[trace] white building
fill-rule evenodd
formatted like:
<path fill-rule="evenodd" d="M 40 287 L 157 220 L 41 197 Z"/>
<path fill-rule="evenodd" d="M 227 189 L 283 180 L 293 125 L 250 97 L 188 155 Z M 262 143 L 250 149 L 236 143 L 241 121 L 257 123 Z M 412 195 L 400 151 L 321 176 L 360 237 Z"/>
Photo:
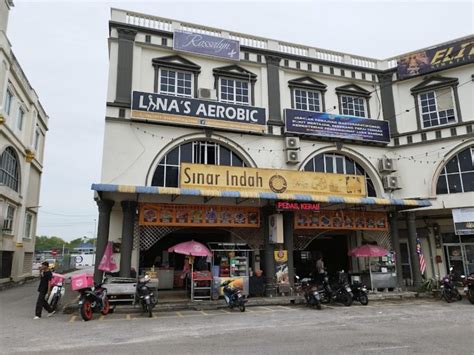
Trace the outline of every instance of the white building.
<path fill-rule="evenodd" d="M 287 250 L 290 281 L 294 272 L 307 273 L 314 263 L 314 253 L 322 252 L 330 272 L 342 269 L 363 274 L 367 267 L 363 260 L 347 257 L 348 250 L 366 243 L 376 243 L 394 252 L 393 258 L 380 259 L 385 275 L 397 270 L 397 278 L 383 287 L 394 288 L 421 282 L 416 245 L 418 236 L 425 255 L 428 277 L 446 272 L 446 259 L 438 233 L 453 233 L 451 208 L 473 206 L 472 177 L 468 177 L 463 191 L 453 196 L 435 188 L 445 162 L 466 149 L 472 154 L 472 71 L 472 37 L 459 40 L 465 51 L 454 61 L 445 61 L 442 68 L 431 68 L 428 75 L 414 74 L 411 64 L 408 79 L 397 75 L 397 58 L 379 60 L 300 45 L 112 8 L 109 43 L 110 64 L 101 184 L 93 184 L 99 209 L 97 256 L 102 257 L 107 240 L 121 244 L 121 274 L 128 277 L 131 266 L 144 270 L 157 264 L 167 270 L 173 265 L 175 274 L 183 262 L 168 255 L 167 248 L 180 241 L 195 239 L 204 242 L 244 243 L 248 245 L 247 268 L 265 270 L 268 294 L 275 292 L 274 251 Z M 268 239 L 269 215 L 282 213 L 284 218 L 283 238 L 273 245 Z M 322 211 L 311 214 L 286 210 L 277 201 L 319 203 Z M 245 217 L 246 225 L 232 224 L 223 217 L 230 213 Z M 431 91 L 450 90 L 433 109 Z M 224 180 L 225 174 L 240 176 L 244 180 Z M 430 122 L 421 115 L 427 112 L 434 115 Z M 223 257 L 216 252 L 213 266 L 217 268 L 216 260 Z M 439 270 L 435 265 L 436 255 L 440 256 Z M 347 185 L 341 186 L 338 178 L 345 179 Z M 187 166 L 185 171 L 182 163 L 202 164 Z M 245 180 L 253 173 L 256 180 Z"/>
<path fill-rule="evenodd" d="M 29 83 L 17 60 L 14 55 L 6 33 L 7 29 L 9 11 L 13 4 L 12 0 L 0 0 L 0 7 L 0 227 L 0 281 L 17 280 L 32 274 L 32 269 L 39 200 L 41 177 L 43 166 L 45 137 L 48 127 L 48 117 L 40 103 L 36 93 Z"/>

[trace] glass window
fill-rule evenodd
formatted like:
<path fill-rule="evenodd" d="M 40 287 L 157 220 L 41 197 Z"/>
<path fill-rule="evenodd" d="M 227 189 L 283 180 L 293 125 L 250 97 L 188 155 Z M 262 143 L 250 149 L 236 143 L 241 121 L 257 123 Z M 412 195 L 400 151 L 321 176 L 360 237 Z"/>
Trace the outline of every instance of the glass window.
<path fill-rule="evenodd" d="M 31 231 L 33 216 L 31 213 L 26 213 L 25 220 L 24 234 L 24 238 L 29 239 L 31 238 Z"/>
<path fill-rule="evenodd" d="M 7 208 L 5 212 L 3 227 L 3 230 L 11 233 L 13 230 L 14 220 L 16 208 L 13 205 L 7 204 Z"/>
<path fill-rule="evenodd" d="M 437 186 L 437 194 L 461 193 L 462 192 L 474 191 L 474 147 L 470 147 L 465 149 L 449 160 L 448 162 L 442 170 L 438 179 Z"/>
<path fill-rule="evenodd" d="M 341 95 L 341 99 L 342 113 L 344 115 L 348 115 L 360 117 L 366 117 L 366 99 L 361 97 L 353 96 Z"/>
<path fill-rule="evenodd" d="M 11 90 L 7 90 L 6 92 L 5 105 L 5 111 L 7 115 L 10 115 L 12 103 L 13 103 L 13 94 L 9 91 Z"/>
<path fill-rule="evenodd" d="M 229 103 L 246 105 L 250 105 L 250 95 L 249 82 L 247 81 L 235 80 L 237 79 L 220 78 L 220 101 Z"/>
<path fill-rule="evenodd" d="M 421 110 L 421 117 L 424 128 L 432 127 L 457 122 L 454 107 L 454 102 L 451 88 L 443 88 L 438 90 L 422 93 L 419 96 L 419 102 Z"/>
<path fill-rule="evenodd" d="M 164 157 L 160 161 L 154 173 L 152 180 L 152 186 L 171 187 L 179 187 L 180 164 L 184 162 L 200 164 L 236 166 L 247 166 L 244 162 L 238 155 L 227 148 L 217 143 L 204 141 L 196 141 L 183 144 L 173 149 Z"/>
<path fill-rule="evenodd" d="M 19 184 L 19 180 L 18 161 L 16 155 L 14 151 L 11 147 L 7 147 L 1 156 L 0 163 L 0 182 L 4 185 L 9 187 L 15 191 L 18 191 Z"/>
<path fill-rule="evenodd" d="M 160 69 L 159 92 L 160 94 L 164 94 L 176 96 L 187 97 L 193 97 L 193 74 L 189 72 L 183 72 L 174 70 L 164 69 Z"/>
<path fill-rule="evenodd" d="M 319 92 L 299 89 L 294 89 L 294 108 L 300 110 L 319 112 L 321 112 L 320 101 L 320 96 Z"/>
<path fill-rule="evenodd" d="M 18 111 L 17 124 L 17 128 L 21 131 L 23 127 L 24 113 L 23 109 L 21 108 L 19 108 Z"/>
<path fill-rule="evenodd" d="M 40 136 L 40 132 L 38 126 L 35 131 L 34 144 L 34 148 L 37 152 L 38 151 Z"/>

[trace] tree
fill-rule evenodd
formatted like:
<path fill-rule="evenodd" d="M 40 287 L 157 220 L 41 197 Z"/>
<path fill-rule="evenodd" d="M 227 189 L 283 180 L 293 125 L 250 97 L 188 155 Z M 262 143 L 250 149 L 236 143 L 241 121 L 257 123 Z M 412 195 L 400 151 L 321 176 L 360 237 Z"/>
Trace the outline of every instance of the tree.
<path fill-rule="evenodd" d="M 62 250 L 63 246 L 63 245 L 67 244 L 63 239 L 55 236 L 37 236 L 36 239 L 35 243 L 35 247 L 36 251 L 49 251 L 53 249 L 55 249 Z"/>

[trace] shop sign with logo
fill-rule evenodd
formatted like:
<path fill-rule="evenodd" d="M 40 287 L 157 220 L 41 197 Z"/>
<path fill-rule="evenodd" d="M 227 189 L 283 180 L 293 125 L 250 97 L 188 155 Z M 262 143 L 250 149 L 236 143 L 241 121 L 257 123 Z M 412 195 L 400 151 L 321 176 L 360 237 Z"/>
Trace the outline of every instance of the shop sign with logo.
<path fill-rule="evenodd" d="M 223 206 L 201 205 L 184 205 L 162 204 L 142 204 L 140 207 L 139 224 L 153 226 L 167 226 L 210 227 L 214 226 L 219 227 L 251 227 L 258 228 L 260 225 L 260 212 L 258 208 L 248 207 Z"/>
<path fill-rule="evenodd" d="M 455 235 L 461 235 L 474 234 L 474 208 L 461 208 L 459 209 L 452 209 L 453 220 L 455 229 Z"/>
<path fill-rule="evenodd" d="M 288 254 L 287 250 L 283 250 L 281 249 L 277 251 L 274 251 L 274 258 L 277 263 L 286 263 L 288 260 Z"/>
<path fill-rule="evenodd" d="M 285 132 L 318 137 L 328 137 L 369 142 L 375 142 L 387 144 L 390 142 L 389 123 L 383 120 L 377 120 L 351 116 L 338 115 L 326 113 L 303 111 L 291 109 L 285 109 Z"/>
<path fill-rule="evenodd" d="M 204 34 L 185 31 L 175 30 L 173 38 L 173 50 L 189 52 L 204 55 L 240 61 L 240 42 L 237 40 Z"/>
<path fill-rule="evenodd" d="M 460 40 L 452 43 L 439 46 L 415 53 L 409 54 L 398 59 L 397 63 L 398 77 L 402 79 L 435 71 L 474 62 L 474 37 Z"/>
<path fill-rule="evenodd" d="M 282 211 L 319 211 L 320 209 L 320 204 L 318 203 L 306 202 L 284 201 L 278 201 L 275 206 L 277 210 Z"/>
<path fill-rule="evenodd" d="M 284 239 L 283 224 L 283 215 L 281 214 L 273 214 L 268 217 L 269 219 L 269 239 L 270 243 L 274 243 L 274 244 L 278 243 L 282 244 Z"/>
<path fill-rule="evenodd" d="M 365 177 L 360 175 L 352 175 L 321 173 L 285 170 L 250 168 L 182 163 L 180 171 L 180 188 L 190 188 L 225 191 L 225 190 L 281 193 L 298 194 L 336 195 L 340 196 L 366 197 L 366 188 Z"/>
<path fill-rule="evenodd" d="M 388 230 L 388 223 L 387 214 L 383 212 L 372 212 L 345 210 L 322 210 L 319 212 L 297 212 L 294 216 L 295 229 L 314 229 L 349 230 L 373 230 L 384 231 Z"/>
<path fill-rule="evenodd" d="M 137 91 L 133 91 L 132 96 L 131 118 L 135 119 L 150 120 L 169 123 L 173 123 L 205 127 L 222 128 L 228 130 L 249 131 L 261 133 L 265 132 L 266 112 L 264 108 L 242 105 L 238 105 L 223 103 L 215 101 L 210 101 L 166 95 Z"/>

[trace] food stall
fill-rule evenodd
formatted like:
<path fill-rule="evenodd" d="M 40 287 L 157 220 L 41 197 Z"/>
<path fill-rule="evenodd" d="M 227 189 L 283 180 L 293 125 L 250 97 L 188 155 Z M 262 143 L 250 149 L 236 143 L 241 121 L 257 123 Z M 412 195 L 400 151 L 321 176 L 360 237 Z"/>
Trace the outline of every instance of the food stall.
<path fill-rule="evenodd" d="M 250 254 L 253 250 L 245 243 L 208 243 L 209 248 L 213 254 L 212 259 L 212 276 L 213 280 L 212 285 L 212 298 L 215 299 L 222 295 L 221 283 L 227 280 L 231 279 L 235 287 L 241 288 L 243 294 L 248 295 L 249 293 L 249 270 Z"/>

